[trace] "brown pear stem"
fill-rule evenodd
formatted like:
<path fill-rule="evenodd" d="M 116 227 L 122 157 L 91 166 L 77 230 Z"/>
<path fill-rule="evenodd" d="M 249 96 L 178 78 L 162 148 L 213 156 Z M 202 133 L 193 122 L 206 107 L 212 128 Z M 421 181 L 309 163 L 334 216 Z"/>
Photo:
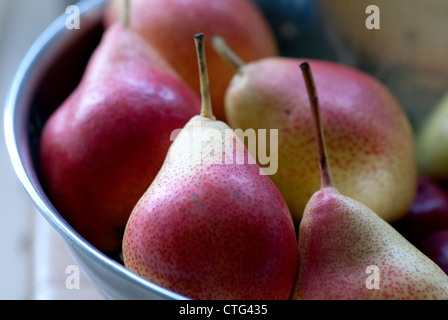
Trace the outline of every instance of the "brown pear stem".
<path fill-rule="evenodd" d="M 303 75 L 306 85 L 309 99 L 313 116 L 315 122 L 316 136 L 316 141 L 318 152 L 319 162 L 321 173 L 321 187 L 334 187 L 334 185 L 330 170 L 329 164 L 327 158 L 326 147 L 323 129 L 321 121 L 319 101 L 317 92 L 313 76 L 309 65 L 307 62 L 303 62 L 300 66 L 302 70 Z"/>
<path fill-rule="evenodd" d="M 130 0 L 122 0 L 122 6 L 121 22 L 123 26 L 127 27 L 129 26 L 130 14 Z"/>
<path fill-rule="evenodd" d="M 231 50 L 224 39 L 220 36 L 214 36 L 212 40 L 212 44 L 215 51 L 236 71 L 238 71 L 244 64 L 244 63 L 239 56 L 235 54 L 235 52 Z"/>
<path fill-rule="evenodd" d="M 212 109 L 211 99 L 210 95 L 208 73 L 205 53 L 204 42 L 204 37 L 202 33 L 194 35 L 197 52 L 200 79 L 201 95 L 202 102 L 201 109 L 201 116 L 206 117 L 210 119 L 215 120 Z"/>

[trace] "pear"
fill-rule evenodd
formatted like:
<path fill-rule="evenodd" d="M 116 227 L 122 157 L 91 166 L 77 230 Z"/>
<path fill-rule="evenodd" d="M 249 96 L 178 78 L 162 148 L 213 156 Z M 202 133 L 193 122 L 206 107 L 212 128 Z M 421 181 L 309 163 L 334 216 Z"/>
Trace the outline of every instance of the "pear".
<path fill-rule="evenodd" d="M 319 102 L 314 81 L 309 64 L 305 62 L 301 66 L 309 94 L 315 126 L 316 142 L 321 175 L 321 188 L 311 198 L 306 207 L 299 229 L 299 268 L 292 299 L 340 299 L 347 300 L 390 299 L 394 300 L 405 299 L 448 299 L 448 277 L 439 267 L 369 208 L 361 203 L 340 193 L 334 185 L 327 156 L 323 125 L 320 119 Z"/>
<path fill-rule="evenodd" d="M 428 116 L 424 121 L 417 133 L 416 146 L 418 164 L 421 172 L 438 181 L 444 182 L 448 182 L 448 94 L 447 92 L 430 112 Z"/>
<path fill-rule="evenodd" d="M 40 159 L 43 183 L 50 199 L 59 212 L 76 231 L 100 251 L 113 254 L 120 251 L 124 229 L 132 209 L 159 171 L 171 143 L 170 138 L 172 131 L 186 124 L 188 120 L 200 110 L 200 97 L 190 88 L 152 46 L 121 22 L 117 22 L 106 31 L 89 61 L 80 83 L 50 117 L 44 126 L 40 145 Z"/>
<path fill-rule="evenodd" d="M 374 78 L 356 69 L 336 63 L 322 60 L 308 60 L 314 70 L 314 75 L 322 88 L 321 105 L 322 121 L 326 128 L 334 179 L 342 193 L 355 199 L 370 207 L 388 222 L 397 221 L 407 213 L 413 201 L 417 186 L 417 167 L 414 152 L 414 138 L 408 118 L 397 101 L 387 88 Z M 248 129 L 278 129 L 278 170 L 269 175 L 281 192 L 287 202 L 296 224 L 300 221 L 304 209 L 312 194 L 319 189 L 318 169 L 315 165 L 313 129 L 311 115 L 307 111 L 307 96 L 305 87 L 298 81 L 295 69 L 304 60 L 297 58 L 271 57 L 245 63 L 227 44 L 223 37 L 215 37 L 214 48 L 235 68 L 236 72 L 227 90 L 225 98 L 225 110 L 229 125 L 233 128 Z"/>
<path fill-rule="evenodd" d="M 213 104 L 214 114 L 218 120 L 225 121 L 224 102 L 224 96 L 227 86 L 233 75 L 233 70 L 226 65 L 221 63 L 219 56 L 211 50 L 211 35 L 220 34 L 229 38 L 231 45 L 239 50 L 241 56 L 247 61 L 252 61 L 263 57 L 277 55 L 279 50 L 272 28 L 257 6 L 251 0 L 215 0 L 211 1 L 197 0 L 132 0 L 130 4 L 130 27 L 138 32 L 157 49 L 191 87 L 200 95 L 197 66 L 191 62 L 196 60 L 194 44 L 189 40 L 192 34 L 201 32 L 210 36 L 205 39 L 206 49 L 209 53 L 207 59 L 208 63 L 211 98 Z M 121 16 L 122 6 L 119 0 L 112 0 L 106 8 L 104 21 L 106 26 L 115 21 Z"/>
<path fill-rule="evenodd" d="M 156 284 L 192 299 L 289 299 L 297 269 L 297 240 L 292 219 L 285 201 L 271 180 L 264 174 L 230 127 L 214 117 L 211 105 L 203 39 L 203 34 L 195 34 L 202 94 L 202 107 L 201 114 L 193 117 L 178 133 L 156 178 L 134 208 L 125 230 L 123 241 L 123 254 L 125 266 L 130 270 Z"/>

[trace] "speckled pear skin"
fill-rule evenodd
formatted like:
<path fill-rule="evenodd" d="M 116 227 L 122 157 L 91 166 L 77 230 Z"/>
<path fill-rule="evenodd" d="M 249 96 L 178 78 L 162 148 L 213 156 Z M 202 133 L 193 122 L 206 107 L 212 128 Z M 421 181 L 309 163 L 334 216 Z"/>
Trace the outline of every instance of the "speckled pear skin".
<path fill-rule="evenodd" d="M 379 82 L 366 74 L 352 68 L 331 62 L 308 60 L 313 70 L 320 101 L 321 114 L 334 181 L 341 193 L 362 202 L 388 222 L 396 221 L 408 211 L 414 198 L 417 184 L 417 169 L 414 151 L 414 142 L 410 124 L 402 109 L 388 90 Z M 246 63 L 235 75 L 226 94 L 226 112 L 229 125 L 233 128 L 275 129 L 279 129 L 278 152 L 278 172 L 270 176 L 282 193 L 288 204 L 295 221 L 298 225 L 308 200 L 320 188 L 319 168 L 316 158 L 313 122 L 305 86 L 300 77 L 299 65 L 303 60 L 291 58 L 276 57 Z"/>
<path fill-rule="evenodd" d="M 370 209 L 355 200 L 342 195 L 334 187 L 325 187 L 314 194 L 307 205 L 299 228 L 299 270 L 292 298 L 299 299 L 336 300 L 334 299 L 352 300 L 387 299 L 396 300 L 448 299 L 448 276 L 432 261 L 417 249 L 386 222 Z M 366 268 L 371 265 L 377 266 L 380 272 L 379 289 L 367 289 L 366 281 L 371 273 L 366 273 Z"/>
<path fill-rule="evenodd" d="M 212 161 L 208 149 L 212 143 L 207 133 L 202 135 L 200 152 L 204 154 L 201 164 L 191 161 L 191 153 L 199 150 L 189 148 L 195 126 L 200 125 L 203 131 L 212 128 L 221 133 L 230 128 L 223 122 L 196 116 L 182 129 L 171 146 L 161 170 L 154 181 L 133 210 L 126 228 L 123 241 L 123 252 L 125 267 L 158 285 L 193 299 L 288 299 L 291 294 L 297 269 L 297 240 L 290 212 L 280 192 L 266 175 L 260 175 L 260 168 L 252 158 L 253 164 L 248 160 L 242 164 L 217 164 Z M 236 144 L 243 144 L 232 132 L 222 142 L 226 161 L 243 156 L 235 152 Z M 245 156 L 249 156 L 247 150 L 243 149 Z"/>

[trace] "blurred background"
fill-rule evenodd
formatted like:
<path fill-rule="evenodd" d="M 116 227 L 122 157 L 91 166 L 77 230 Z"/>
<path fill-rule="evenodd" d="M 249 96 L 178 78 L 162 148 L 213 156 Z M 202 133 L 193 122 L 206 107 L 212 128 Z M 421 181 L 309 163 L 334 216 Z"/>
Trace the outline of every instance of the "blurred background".
<path fill-rule="evenodd" d="M 65 250 L 64 246 L 59 237 L 35 209 L 19 182 L 14 172 L 6 150 L 4 135 L 3 108 L 7 93 L 13 77 L 23 57 L 31 45 L 49 24 L 59 16 L 64 13 L 67 6 L 77 1 L 55 0 L 0 0 L 0 103 L 2 112 L 0 148 L 0 299 L 77 299 L 102 298 L 91 285 L 89 281 L 81 275 L 79 290 L 69 290 L 64 286 L 67 278 L 66 267 L 75 264 Z"/>
<path fill-rule="evenodd" d="M 333 60 L 356 67 L 373 75 L 389 87 L 401 103 L 416 129 L 435 104 L 448 89 L 448 64 L 446 60 L 448 49 L 448 6 L 447 0 L 372 0 L 253 0 L 263 11 L 272 24 L 280 45 L 282 55 Z M 66 251 L 59 237 L 37 211 L 22 188 L 6 153 L 2 113 L 0 147 L 0 299 L 103 299 L 81 272 L 80 290 L 68 290 L 64 284 L 67 278 L 66 267 L 75 264 Z M 64 13 L 68 5 L 76 4 L 77 0 L 0 0 L 0 106 L 4 107 L 4 102 L 13 77 L 23 57 L 34 41 L 51 22 Z M 376 4 L 380 9 L 380 30 L 368 30 L 365 25 L 367 16 L 365 10 L 369 4 Z"/>

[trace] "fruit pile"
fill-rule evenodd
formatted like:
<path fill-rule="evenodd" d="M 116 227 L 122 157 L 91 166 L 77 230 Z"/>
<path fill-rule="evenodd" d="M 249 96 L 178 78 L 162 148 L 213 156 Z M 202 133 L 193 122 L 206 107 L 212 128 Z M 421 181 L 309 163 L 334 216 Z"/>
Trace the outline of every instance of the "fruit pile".
<path fill-rule="evenodd" d="M 448 177 L 440 168 L 443 147 L 424 149 L 443 127 L 438 116 L 417 142 L 406 114 L 386 86 L 364 72 L 335 62 L 279 56 L 275 38 L 269 25 L 257 7 L 249 0 L 150 0 L 122 0 L 108 2 L 104 17 L 105 33 L 90 59 L 80 83 L 46 122 L 41 138 L 40 159 L 45 188 L 53 204 L 70 225 L 97 249 L 107 254 L 122 253 L 124 266 L 155 284 L 194 299 L 448 299 L 448 193 L 438 180 Z M 425 154 L 420 171 L 415 149 Z M 269 132 L 269 138 L 261 139 L 261 132 Z"/>

